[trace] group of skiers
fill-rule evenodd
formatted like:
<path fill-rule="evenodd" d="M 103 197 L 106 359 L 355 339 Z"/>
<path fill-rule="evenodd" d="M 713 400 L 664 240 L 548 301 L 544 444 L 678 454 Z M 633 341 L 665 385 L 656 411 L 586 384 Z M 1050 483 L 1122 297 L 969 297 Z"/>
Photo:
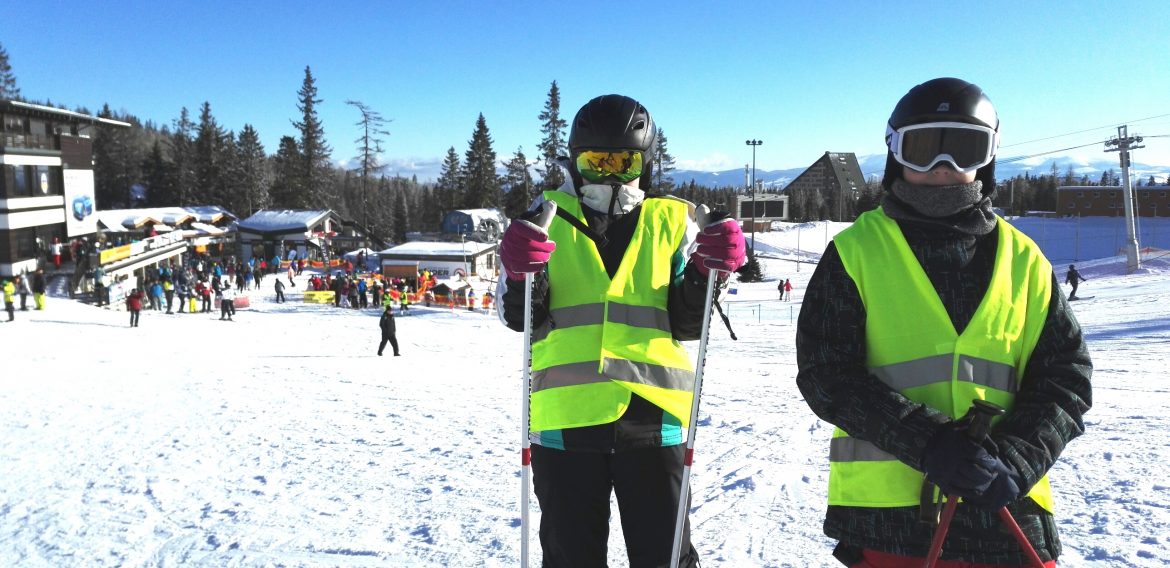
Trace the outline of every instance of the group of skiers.
<path fill-rule="evenodd" d="M 10 322 L 15 320 L 16 303 L 16 296 L 20 297 L 20 311 L 28 311 L 27 299 L 31 295 L 34 300 L 35 310 L 41 310 L 45 309 L 46 293 L 46 281 L 43 269 L 39 268 L 31 274 L 18 275 L 13 278 L 0 281 L 0 288 L 3 292 L 5 308 Z"/>
<path fill-rule="evenodd" d="M 793 287 L 789 279 L 781 278 L 778 283 L 777 289 L 779 294 L 779 299 L 782 301 L 791 301 L 791 292 Z"/>
<path fill-rule="evenodd" d="M 825 534 L 838 542 L 833 554 L 845 566 L 872 568 L 922 566 L 941 556 L 940 567 L 1054 566 L 1060 550 L 1048 473 L 1064 446 L 1084 431 L 1083 415 L 1091 405 L 1091 362 L 1083 335 L 1048 261 L 1032 240 L 992 213 L 999 122 L 994 106 L 978 85 L 942 77 L 917 85 L 897 102 L 886 126 L 887 158 L 881 207 L 863 214 L 828 245 L 806 289 L 797 329 L 797 386 L 813 413 L 837 427 L 829 447 L 830 469 Z M 650 193 L 657 132 L 649 110 L 630 97 L 606 94 L 583 105 L 570 124 L 566 184 L 542 193 L 527 214 L 512 222 L 501 239 L 500 313 L 509 328 L 531 334 L 531 385 L 528 426 L 534 487 L 541 510 L 539 536 L 546 567 L 606 565 L 610 494 L 616 491 L 630 567 L 699 565 L 690 539 L 682 481 L 690 459 L 683 447 L 698 425 L 689 423 L 696 379 L 693 365 L 679 342 L 700 338 L 710 273 L 720 282 L 744 263 L 746 246 L 737 221 L 674 198 Z M 526 275 L 532 275 L 532 303 L 525 304 Z M 791 284 L 785 279 L 779 290 L 788 298 Z"/>

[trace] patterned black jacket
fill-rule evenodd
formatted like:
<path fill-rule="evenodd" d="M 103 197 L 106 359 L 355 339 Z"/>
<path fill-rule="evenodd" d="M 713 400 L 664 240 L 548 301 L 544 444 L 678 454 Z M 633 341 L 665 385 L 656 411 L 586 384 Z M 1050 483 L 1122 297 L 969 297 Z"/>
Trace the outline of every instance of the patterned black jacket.
<path fill-rule="evenodd" d="M 833 243 L 829 245 L 808 285 L 801 310 L 796 341 L 799 370 L 796 383 L 811 409 L 822 419 L 878 446 L 919 471 L 925 444 L 948 417 L 924 405 L 910 401 L 868 373 L 865 366 L 865 310 L 855 283 L 847 274 Z M 1029 488 L 1050 469 L 1067 443 L 1083 432 L 1082 416 L 1091 405 L 1091 361 L 1079 326 L 1053 275 L 1050 309 L 1040 337 L 1027 366 L 1013 411 L 991 433 L 1001 453 L 1020 473 Z M 957 330 L 965 330 L 990 283 L 998 232 L 976 237 L 942 227 L 898 220 L 911 249 L 934 286 Z M 848 565 L 861 547 L 910 556 L 926 556 L 933 528 L 917 520 L 917 507 L 877 508 L 829 506 L 824 526 L 825 534 L 841 542 L 835 554 Z M 996 513 L 960 505 L 944 546 L 943 557 L 984 563 L 1027 564 L 1015 540 L 1002 529 Z M 1042 558 L 1048 561 L 1060 555 L 1060 545 L 1053 517 L 1027 498 L 1008 506 Z"/>

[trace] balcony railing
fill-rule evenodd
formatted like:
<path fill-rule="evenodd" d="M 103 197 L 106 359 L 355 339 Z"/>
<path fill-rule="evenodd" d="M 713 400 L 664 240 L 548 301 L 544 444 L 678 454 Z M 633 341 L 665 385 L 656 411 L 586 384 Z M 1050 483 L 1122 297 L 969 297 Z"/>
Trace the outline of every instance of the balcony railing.
<path fill-rule="evenodd" d="M 0 134 L 0 148 L 17 148 L 51 150 L 59 150 L 58 137 L 41 134 L 31 134 L 4 132 Z"/>

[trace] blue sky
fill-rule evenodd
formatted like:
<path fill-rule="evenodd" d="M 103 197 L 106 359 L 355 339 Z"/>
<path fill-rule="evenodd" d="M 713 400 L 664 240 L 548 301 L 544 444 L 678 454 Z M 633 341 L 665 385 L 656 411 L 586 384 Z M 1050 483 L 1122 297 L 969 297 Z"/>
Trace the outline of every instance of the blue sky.
<path fill-rule="evenodd" d="M 532 159 L 541 136 L 539 119 L 551 81 L 559 82 L 565 119 L 592 96 L 614 92 L 636 97 L 653 112 L 680 169 L 720 170 L 744 167 L 752 157 L 746 138 L 763 139 L 756 153 L 757 169 L 802 168 L 827 151 L 882 154 L 885 121 L 898 98 L 915 84 L 939 76 L 957 76 L 981 85 L 996 105 L 1002 122 L 1002 157 L 1028 155 L 1106 140 L 1122 122 L 1149 139 L 1134 157 L 1137 162 L 1170 166 L 1170 38 L 1163 29 L 1170 20 L 1170 3 L 1164 0 L 1047 2 L 687 2 L 247 2 L 6 2 L 1 39 L 25 97 L 97 110 L 103 102 L 161 124 L 170 124 L 186 106 L 194 117 L 205 100 L 222 126 L 238 132 L 246 122 L 255 126 L 270 154 L 282 135 L 295 135 L 296 97 L 306 64 L 311 67 L 323 102 L 319 110 L 335 161 L 355 156 L 358 113 L 344 101 L 360 100 L 391 120 L 383 158 L 391 173 L 432 177 L 449 146 L 464 154 L 479 114 L 483 113 L 502 161 L 521 148 Z M 1081 159 L 1102 159 L 1102 144 L 1062 153 Z"/>

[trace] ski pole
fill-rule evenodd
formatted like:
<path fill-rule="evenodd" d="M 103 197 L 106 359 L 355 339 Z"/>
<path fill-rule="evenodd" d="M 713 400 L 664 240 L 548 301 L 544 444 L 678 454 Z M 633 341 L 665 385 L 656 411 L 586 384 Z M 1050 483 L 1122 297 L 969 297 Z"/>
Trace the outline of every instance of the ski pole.
<path fill-rule="evenodd" d="M 702 328 L 697 359 L 689 423 L 690 427 L 684 457 L 684 469 L 681 482 L 679 504 L 677 511 L 670 567 L 678 568 L 681 554 L 681 540 L 686 518 L 689 487 L 689 479 L 693 461 L 693 451 L 697 428 L 698 412 L 704 369 L 715 286 L 718 270 L 710 269 L 708 274 Z M 702 228 L 710 221 L 707 206 L 700 206 L 696 212 L 697 223 Z"/>
<path fill-rule="evenodd" d="M 529 557 L 529 498 L 531 491 L 530 469 L 531 459 L 531 444 L 529 436 L 529 417 L 531 393 L 531 354 L 532 318 L 532 304 L 534 273 L 526 272 L 525 277 L 523 331 L 522 414 L 521 425 L 522 435 L 521 454 L 522 468 L 521 483 L 522 487 L 521 504 L 521 568 L 527 568 Z M 556 213 L 557 207 L 556 202 L 548 201 L 544 204 L 542 213 L 537 216 L 536 223 L 541 229 L 547 229 Z"/>
<path fill-rule="evenodd" d="M 523 361 L 522 386 L 522 449 L 521 453 L 522 463 L 521 528 L 522 532 L 521 543 L 521 568 L 527 568 L 529 556 L 529 508 L 531 452 L 529 434 L 529 413 L 531 389 L 531 366 L 532 296 L 534 277 L 534 273 L 525 273 Z"/>
<path fill-rule="evenodd" d="M 970 427 L 967 432 L 969 438 L 977 442 L 982 442 L 988 435 L 993 418 L 1006 413 L 1003 408 L 983 400 L 975 400 L 967 415 L 973 415 Z M 958 497 L 949 494 L 937 528 L 934 535 L 923 568 L 933 568 L 941 554 L 942 545 L 958 505 Z M 1044 564 L 1005 505 L 997 511 L 999 517 L 1010 530 L 1031 564 L 1036 568 L 1045 568 Z"/>
<path fill-rule="evenodd" d="M 681 539 L 686 518 L 689 487 L 689 478 L 692 467 L 694 442 L 697 429 L 697 419 L 705 359 L 710 320 L 715 284 L 717 278 L 715 269 L 711 269 L 708 276 L 704 315 L 695 375 L 695 382 L 689 422 L 690 428 L 684 456 L 684 469 L 681 482 L 679 504 L 676 519 L 670 568 L 678 568 L 681 554 Z"/>

